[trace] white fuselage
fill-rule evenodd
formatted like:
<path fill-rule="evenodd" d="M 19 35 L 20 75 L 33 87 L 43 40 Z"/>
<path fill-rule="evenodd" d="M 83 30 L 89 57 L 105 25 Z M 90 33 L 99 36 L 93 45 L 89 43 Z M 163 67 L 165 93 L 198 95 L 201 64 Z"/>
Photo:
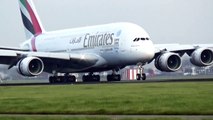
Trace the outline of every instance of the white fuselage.
<path fill-rule="evenodd" d="M 124 67 L 127 65 L 135 65 L 138 63 L 145 63 L 149 62 L 153 58 L 155 53 L 153 44 L 149 36 L 145 30 L 139 26 L 131 23 L 114 23 L 110 24 L 88 27 L 71 29 L 58 31 L 48 32 L 42 34 L 22 44 L 21 48 L 32 50 L 30 51 L 47 52 L 55 52 L 59 53 L 61 52 L 81 54 L 93 54 L 99 56 L 102 60 L 101 66 L 97 65 L 93 67 L 93 69 L 96 67 L 101 70 L 105 70 L 110 69 L 113 67 Z M 76 72 L 72 70 L 66 69 L 67 71 L 62 72 Z M 85 71 L 90 71 L 89 69 Z"/>

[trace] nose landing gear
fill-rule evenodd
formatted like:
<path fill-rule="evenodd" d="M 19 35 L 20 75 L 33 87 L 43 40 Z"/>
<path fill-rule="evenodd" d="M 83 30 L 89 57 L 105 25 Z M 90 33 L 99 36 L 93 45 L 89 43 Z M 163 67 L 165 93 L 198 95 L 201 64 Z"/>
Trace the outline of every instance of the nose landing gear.
<path fill-rule="evenodd" d="M 137 76 L 137 80 L 146 80 L 146 74 L 144 73 L 144 69 L 142 65 L 143 64 L 139 64 L 138 66 L 139 72 L 136 76 Z"/>

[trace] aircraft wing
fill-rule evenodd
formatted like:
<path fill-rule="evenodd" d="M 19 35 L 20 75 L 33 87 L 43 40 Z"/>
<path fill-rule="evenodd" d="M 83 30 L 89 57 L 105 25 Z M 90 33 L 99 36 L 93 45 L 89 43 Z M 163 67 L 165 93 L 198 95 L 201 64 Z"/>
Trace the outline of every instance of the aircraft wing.
<path fill-rule="evenodd" d="M 61 64 L 67 62 L 71 64 L 78 64 L 80 67 L 80 64 L 83 68 L 83 66 L 88 67 L 93 65 L 97 63 L 99 59 L 98 56 L 92 54 L 88 54 L 70 53 L 63 53 L 45 52 L 32 52 L 20 50 L 2 49 L 0 49 L 0 64 L 2 64 L 9 65 L 9 69 L 10 68 L 14 66 L 22 59 L 28 57 L 37 57 L 41 59 L 44 63 L 45 66 L 52 66 L 56 64 Z"/>
<path fill-rule="evenodd" d="M 14 50 L 7 50 L 3 49 L 5 50 L 0 49 L 0 64 L 3 64 L 10 65 L 12 62 L 13 61 L 19 60 L 24 58 L 25 57 L 30 56 L 42 58 L 45 59 L 43 58 L 57 59 L 70 60 L 69 55 L 70 54 L 64 54 L 52 53 L 36 52 L 26 52 Z"/>
<path fill-rule="evenodd" d="M 196 44 L 192 45 L 170 44 L 156 44 L 155 47 L 155 55 L 152 60 L 149 61 L 150 64 L 155 58 L 155 66 L 158 70 L 166 72 L 174 72 L 180 69 L 182 62 L 181 63 L 181 58 L 184 54 L 188 54 L 186 55 L 190 56 L 190 61 L 193 65 L 201 67 L 213 65 L 213 44 Z"/>
<path fill-rule="evenodd" d="M 213 44 L 192 44 L 194 45 L 190 44 L 192 45 L 182 44 L 155 44 L 155 53 L 158 54 L 162 52 L 162 51 L 166 51 L 178 53 L 182 56 L 184 53 L 187 53 L 189 56 L 195 49 L 200 48 L 208 48 L 213 49 Z"/>

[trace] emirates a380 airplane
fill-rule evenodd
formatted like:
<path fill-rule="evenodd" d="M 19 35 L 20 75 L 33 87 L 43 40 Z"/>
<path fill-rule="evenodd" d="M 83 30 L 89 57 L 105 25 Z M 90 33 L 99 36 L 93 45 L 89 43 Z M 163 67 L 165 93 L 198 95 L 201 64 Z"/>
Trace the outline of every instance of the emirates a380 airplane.
<path fill-rule="evenodd" d="M 76 77 L 68 73 L 90 73 L 82 77 L 83 81 L 100 81 L 100 76 L 92 73 L 97 72 L 112 70 L 112 74 L 107 76 L 107 81 L 120 81 L 120 75 L 115 73 L 121 69 L 129 65 L 137 65 L 141 70 L 141 72 L 137 74 L 137 80 L 146 79 L 146 75 L 143 72 L 142 67 L 154 60 L 156 68 L 162 71 L 171 72 L 179 70 L 182 64 L 181 59 L 181 55 L 188 54 L 190 57 L 191 63 L 197 66 L 210 66 L 213 62 L 213 51 L 207 46 L 203 47 L 203 45 L 190 45 L 168 44 L 154 45 L 146 31 L 141 27 L 135 24 L 129 23 L 116 23 L 86 27 L 63 30 L 58 31 L 46 32 L 43 28 L 33 4 L 32 0 L 19 0 L 20 9 L 23 22 L 27 35 L 27 41 L 21 44 L 21 48 L 12 48 L 0 47 L 0 64 L 5 64 L 9 66 L 8 69 L 9 69 L 15 66 L 20 74 L 24 76 L 37 76 L 44 72 L 52 73 L 54 75 L 49 78 L 50 83 L 63 82 L 75 82 Z M 58 73 L 64 73 L 64 76 L 58 76 Z"/>

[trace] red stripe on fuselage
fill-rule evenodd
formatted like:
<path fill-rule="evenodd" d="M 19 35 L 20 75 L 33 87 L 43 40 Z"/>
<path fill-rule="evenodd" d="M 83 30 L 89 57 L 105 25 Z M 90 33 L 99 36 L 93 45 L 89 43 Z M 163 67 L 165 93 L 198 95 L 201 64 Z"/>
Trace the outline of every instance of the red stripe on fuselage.
<path fill-rule="evenodd" d="M 37 51 L 36 46 L 36 37 L 33 37 L 31 41 L 32 51 L 36 52 Z"/>
<path fill-rule="evenodd" d="M 35 32 L 35 36 L 36 36 L 42 33 L 42 30 L 40 25 L 39 24 L 38 20 L 35 15 L 34 12 L 31 7 L 28 1 L 26 0 L 26 6 L 31 18 Z"/>

